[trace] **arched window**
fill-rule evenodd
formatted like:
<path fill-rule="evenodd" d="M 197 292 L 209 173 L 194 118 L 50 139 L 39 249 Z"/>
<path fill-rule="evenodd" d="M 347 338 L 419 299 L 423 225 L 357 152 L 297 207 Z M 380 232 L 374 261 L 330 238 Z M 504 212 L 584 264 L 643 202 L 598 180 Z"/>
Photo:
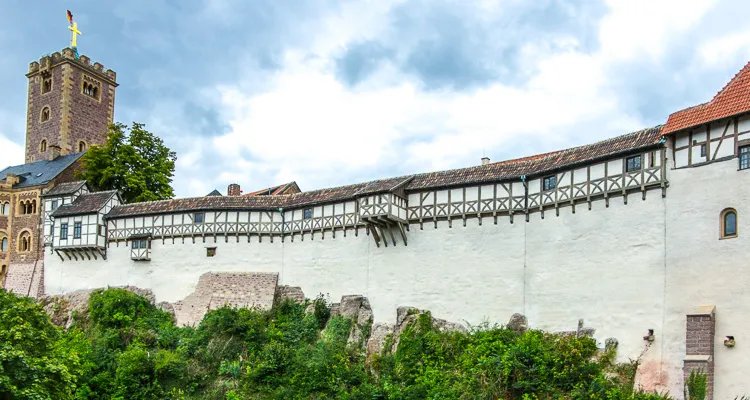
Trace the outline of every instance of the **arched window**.
<path fill-rule="evenodd" d="M 42 110 L 41 113 L 40 118 L 41 122 L 45 122 L 49 120 L 50 118 L 50 108 L 45 106 Z"/>
<path fill-rule="evenodd" d="M 86 143 L 82 141 L 80 141 L 79 144 L 79 152 L 82 152 L 86 150 Z"/>
<path fill-rule="evenodd" d="M 32 214 L 36 214 L 37 210 L 36 205 L 37 207 L 36 200 L 32 200 L 31 203 L 31 212 Z"/>
<path fill-rule="evenodd" d="M 42 140 L 40 144 L 40 152 L 46 152 L 47 150 L 47 142 L 46 140 Z"/>
<path fill-rule="evenodd" d="M 7 252 L 8 250 L 8 239 L 6 235 L 4 233 L 0 232 L 0 252 Z"/>
<path fill-rule="evenodd" d="M 98 89 L 97 87 L 93 87 L 92 92 L 92 97 L 99 99 L 98 98 Z"/>
<path fill-rule="evenodd" d="M 729 238 L 733 238 L 737 237 L 738 233 L 737 220 L 737 213 L 735 209 L 731 208 L 727 208 L 721 212 L 721 238 L 724 239 Z"/>
<path fill-rule="evenodd" d="M 19 235 L 18 246 L 18 251 L 21 252 L 27 252 L 31 251 L 32 245 L 32 239 L 30 234 L 28 231 L 24 231 Z"/>
<path fill-rule="evenodd" d="M 10 203 L 6 202 L 1 204 L 0 205 L 0 215 L 9 215 L 10 211 Z"/>

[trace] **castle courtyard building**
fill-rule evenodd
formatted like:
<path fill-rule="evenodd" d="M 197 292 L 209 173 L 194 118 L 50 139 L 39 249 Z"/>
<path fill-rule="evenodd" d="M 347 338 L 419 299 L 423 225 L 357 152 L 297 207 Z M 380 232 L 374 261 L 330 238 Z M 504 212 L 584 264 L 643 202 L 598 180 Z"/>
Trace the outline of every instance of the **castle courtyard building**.
<path fill-rule="evenodd" d="M 196 324 L 208 310 L 225 305 L 268 306 L 278 286 L 300 286 L 307 296 L 361 294 L 368 297 L 377 323 L 395 323 L 397 306 L 411 306 L 431 310 L 436 317 L 476 325 L 486 320 L 503 321 L 515 313 L 524 313 L 533 328 L 591 334 L 602 346 L 608 338 L 617 338 L 619 360 L 640 359 L 638 383 L 647 389 L 668 390 L 679 399 L 685 378 L 696 368 L 708 373 L 710 399 L 724 399 L 750 393 L 750 352 L 743 348 L 743 332 L 750 330 L 749 264 L 750 254 L 750 63 L 708 102 L 670 114 L 662 124 L 594 143 L 540 155 L 449 170 L 413 174 L 303 192 L 295 181 L 243 194 L 238 184 L 229 185 L 226 197 L 216 191 L 202 197 L 124 204 L 117 191 L 92 192 L 86 183 L 64 178 L 65 168 L 27 194 L 18 177 L 38 163 L 77 157 L 88 145 L 100 143 L 113 112 L 115 76 L 64 50 L 61 55 L 31 65 L 27 164 L 0 173 L 0 206 L 7 200 L 12 215 L 30 199 L 36 201 L 36 218 L 0 216 L 0 230 L 17 249 L 24 228 L 39 256 L 2 251 L 0 261 L 11 260 L 4 287 L 23 293 L 23 287 L 38 287 L 24 294 L 60 294 L 82 289 L 128 285 L 151 289 L 159 301 L 173 302 L 178 324 Z M 67 87 L 65 96 L 87 96 L 50 111 L 50 120 L 59 112 L 91 119 L 59 118 L 52 129 L 33 124 L 44 109 L 35 90 L 46 90 L 40 70 L 44 64 L 67 78 L 51 88 Z M 42 140 L 64 154 L 53 160 L 44 157 Z M 34 260 L 38 272 L 24 273 Z M 97 92 L 100 101 L 89 102 Z"/>

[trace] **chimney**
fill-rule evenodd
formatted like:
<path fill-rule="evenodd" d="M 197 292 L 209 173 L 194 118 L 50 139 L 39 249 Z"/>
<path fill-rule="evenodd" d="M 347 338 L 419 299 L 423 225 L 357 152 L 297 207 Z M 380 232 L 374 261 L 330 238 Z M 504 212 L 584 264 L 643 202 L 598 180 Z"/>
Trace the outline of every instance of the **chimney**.
<path fill-rule="evenodd" d="M 486 165 L 490 163 L 490 158 L 489 158 L 485 156 L 481 158 L 481 165 Z"/>
<path fill-rule="evenodd" d="M 50 145 L 49 148 L 48 161 L 52 161 L 60 157 L 61 152 L 61 148 L 59 146 L 55 145 Z"/>
<path fill-rule="evenodd" d="M 240 185 L 238 184 L 233 183 L 228 185 L 227 194 L 229 196 L 240 196 L 241 192 Z"/>

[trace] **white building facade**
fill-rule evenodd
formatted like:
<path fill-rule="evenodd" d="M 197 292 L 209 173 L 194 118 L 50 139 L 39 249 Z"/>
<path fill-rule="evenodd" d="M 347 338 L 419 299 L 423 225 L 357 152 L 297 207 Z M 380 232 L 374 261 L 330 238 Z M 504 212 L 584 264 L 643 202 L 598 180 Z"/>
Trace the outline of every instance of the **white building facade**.
<path fill-rule="evenodd" d="M 52 294 L 106 286 L 132 285 L 153 290 L 158 301 L 176 302 L 193 293 L 200 276 L 208 272 L 278 272 L 279 284 L 301 286 L 309 298 L 321 292 L 335 298 L 351 293 L 368 296 L 377 322 L 395 322 L 395 307 L 408 305 L 430 310 L 439 318 L 476 324 L 486 320 L 500 323 L 516 312 L 527 316 L 532 327 L 555 331 L 573 331 L 581 318 L 600 343 L 611 336 L 619 340 L 618 356 L 622 360 L 641 358 L 639 384 L 681 396 L 684 375 L 696 367 L 708 372 L 715 400 L 750 394 L 750 351 L 744 349 L 744 333 L 750 329 L 750 241 L 750 101 L 737 105 L 736 94 L 748 90 L 742 78 L 750 75 L 748 66 L 710 102 L 672 114 L 666 124 L 589 145 L 543 155 L 455 170 L 413 175 L 321 190 L 279 195 L 213 196 L 123 205 L 115 192 L 64 191 L 68 201 L 46 217 L 45 291 Z M 44 202 L 64 201 L 53 189 Z"/>

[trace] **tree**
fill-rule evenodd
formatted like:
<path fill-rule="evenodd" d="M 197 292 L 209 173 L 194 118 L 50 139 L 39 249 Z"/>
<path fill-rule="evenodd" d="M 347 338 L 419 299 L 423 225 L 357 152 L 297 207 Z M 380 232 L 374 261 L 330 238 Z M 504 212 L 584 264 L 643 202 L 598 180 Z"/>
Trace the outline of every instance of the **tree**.
<path fill-rule="evenodd" d="M 61 341 L 62 331 L 55 327 L 41 305 L 35 303 L 33 299 L 19 297 L 0 288 L 0 399 L 72 399 L 80 369 L 79 355 L 67 350 Z"/>
<path fill-rule="evenodd" d="M 79 177 L 85 180 L 97 190 L 120 190 L 123 200 L 127 203 L 169 199 L 175 197 L 171 184 L 174 173 L 176 154 L 164 145 L 162 140 L 145 129 L 143 124 L 134 122 L 127 134 L 128 127 L 120 122 L 109 127 L 107 143 L 103 146 L 92 146 L 83 157 L 83 170 Z"/>

